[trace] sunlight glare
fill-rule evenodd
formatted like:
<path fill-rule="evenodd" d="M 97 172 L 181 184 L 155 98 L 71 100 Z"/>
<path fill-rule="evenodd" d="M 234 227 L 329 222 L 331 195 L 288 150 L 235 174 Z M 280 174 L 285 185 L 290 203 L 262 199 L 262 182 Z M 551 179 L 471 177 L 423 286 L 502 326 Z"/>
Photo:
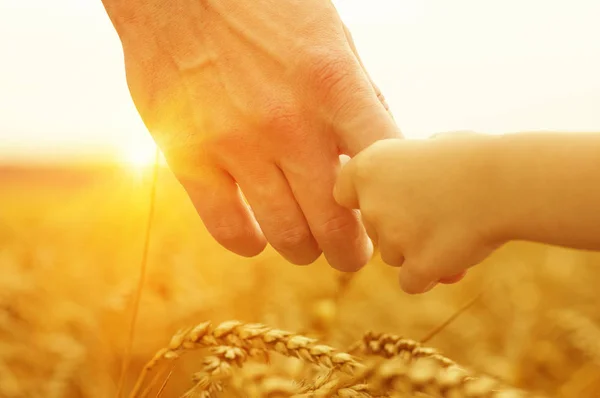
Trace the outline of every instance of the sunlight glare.
<path fill-rule="evenodd" d="M 134 169 L 145 169 L 155 164 L 156 145 L 150 136 L 147 133 L 142 135 L 138 135 L 132 138 L 128 144 L 123 149 L 123 162 Z M 163 159 L 161 154 L 158 162 L 162 163 Z"/>

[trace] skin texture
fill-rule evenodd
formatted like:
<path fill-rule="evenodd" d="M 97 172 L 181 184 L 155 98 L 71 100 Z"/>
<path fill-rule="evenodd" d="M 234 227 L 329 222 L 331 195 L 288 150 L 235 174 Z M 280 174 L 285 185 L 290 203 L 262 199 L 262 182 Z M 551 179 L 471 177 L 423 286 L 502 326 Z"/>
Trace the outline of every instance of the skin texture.
<path fill-rule="evenodd" d="M 257 0 L 252 2 L 235 0 L 103 0 L 105 7 L 122 42 L 129 89 L 137 109 L 175 174 L 185 188 L 205 225 L 217 241 L 229 250 L 244 256 L 254 256 L 263 250 L 267 242 L 294 264 L 311 264 L 323 251 L 331 266 L 344 271 L 356 271 L 370 259 L 372 247 L 357 212 L 338 206 L 331 193 L 340 168 L 339 154 L 354 155 L 379 139 L 401 136 L 388 111 L 382 96 L 365 71 L 349 34 L 331 3 L 326 0 Z"/>
<path fill-rule="evenodd" d="M 400 284 L 407 293 L 423 293 L 439 282 L 449 283 L 459 281 L 468 268 L 481 262 L 502 244 L 512 240 L 524 240 L 587 250 L 600 250 L 600 134 L 558 134 L 524 133 L 499 137 L 463 135 L 455 139 L 433 139 L 421 141 L 399 140 L 384 140 L 374 144 L 345 164 L 335 189 L 336 200 L 347 208 L 360 209 L 369 235 L 379 246 L 382 258 L 388 264 L 400 267 Z"/>

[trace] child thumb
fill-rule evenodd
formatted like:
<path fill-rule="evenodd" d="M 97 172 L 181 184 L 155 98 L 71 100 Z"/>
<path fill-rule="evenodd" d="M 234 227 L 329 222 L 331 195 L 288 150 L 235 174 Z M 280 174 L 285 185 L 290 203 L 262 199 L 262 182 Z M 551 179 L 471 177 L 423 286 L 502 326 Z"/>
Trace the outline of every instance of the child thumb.
<path fill-rule="evenodd" d="M 351 209 L 355 209 L 359 208 L 359 203 L 356 188 L 354 181 L 355 161 L 350 160 L 343 166 L 336 183 L 334 187 L 334 199 L 342 206 Z"/>

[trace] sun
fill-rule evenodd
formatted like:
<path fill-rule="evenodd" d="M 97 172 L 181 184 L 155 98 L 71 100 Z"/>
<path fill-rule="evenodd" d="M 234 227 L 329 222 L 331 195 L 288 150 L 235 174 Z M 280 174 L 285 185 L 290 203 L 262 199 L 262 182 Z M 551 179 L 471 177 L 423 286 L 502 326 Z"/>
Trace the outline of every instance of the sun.
<path fill-rule="evenodd" d="M 138 135 L 132 138 L 127 145 L 122 148 L 122 161 L 127 165 L 133 169 L 145 169 L 154 165 L 156 160 L 156 156 L 157 146 L 149 135 L 145 134 L 146 135 Z M 159 152 L 159 163 L 163 163 L 164 159 Z"/>

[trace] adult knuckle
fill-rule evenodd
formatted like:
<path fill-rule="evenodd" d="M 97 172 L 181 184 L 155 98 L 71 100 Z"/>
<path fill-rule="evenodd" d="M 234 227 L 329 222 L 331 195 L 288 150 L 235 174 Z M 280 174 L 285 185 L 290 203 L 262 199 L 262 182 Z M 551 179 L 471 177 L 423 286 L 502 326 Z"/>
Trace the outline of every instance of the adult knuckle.
<path fill-rule="evenodd" d="M 290 102 L 282 100 L 275 100 L 264 103 L 259 114 L 260 120 L 259 122 L 266 131 L 281 134 L 288 134 L 298 129 L 299 121 L 300 121 L 298 107 L 294 104 Z"/>
<path fill-rule="evenodd" d="M 212 159 L 208 155 L 202 147 L 182 142 L 179 146 L 160 147 L 162 151 L 170 169 L 181 183 L 185 186 L 196 183 L 201 176 L 197 174 L 199 168 L 210 164 Z"/>
<path fill-rule="evenodd" d="M 284 143 L 295 145 L 300 143 L 302 128 L 302 119 L 299 105 L 294 101 L 282 99 L 273 99 L 262 104 L 258 112 L 259 118 L 259 127 L 264 135 L 273 138 L 269 141 L 272 145 L 276 143 L 280 148 Z M 270 144 L 263 140 L 261 145 L 266 145 Z"/>
<path fill-rule="evenodd" d="M 244 233 L 243 228 L 239 225 L 227 223 L 218 223 L 213 225 L 211 229 L 211 233 L 218 242 L 225 245 L 235 244 L 244 238 Z"/>
<path fill-rule="evenodd" d="M 206 159 L 207 162 L 223 165 L 225 168 L 229 168 L 241 159 L 247 158 L 249 153 L 252 153 L 255 148 L 259 147 L 257 140 L 250 134 L 246 134 L 243 128 L 235 126 L 224 126 L 220 128 L 206 133 L 202 139 L 195 147 L 195 156 L 200 159 Z"/>
<path fill-rule="evenodd" d="M 289 226 L 278 231 L 271 239 L 271 243 L 276 249 L 284 251 L 293 251 L 308 244 L 312 239 L 312 235 L 307 228 L 298 226 Z"/>
<path fill-rule="evenodd" d="M 331 217 L 321 224 L 317 232 L 321 240 L 327 240 L 328 238 L 332 238 L 337 235 L 345 233 L 352 230 L 357 224 L 357 220 L 349 215 L 336 215 Z"/>
<path fill-rule="evenodd" d="M 350 85 L 350 79 L 354 67 L 346 53 L 338 51 L 322 50 L 311 50 L 307 56 L 306 71 L 310 84 L 317 88 L 317 91 L 322 97 L 327 98 L 338 93 L 342 90 L 347 89 Z"/>

